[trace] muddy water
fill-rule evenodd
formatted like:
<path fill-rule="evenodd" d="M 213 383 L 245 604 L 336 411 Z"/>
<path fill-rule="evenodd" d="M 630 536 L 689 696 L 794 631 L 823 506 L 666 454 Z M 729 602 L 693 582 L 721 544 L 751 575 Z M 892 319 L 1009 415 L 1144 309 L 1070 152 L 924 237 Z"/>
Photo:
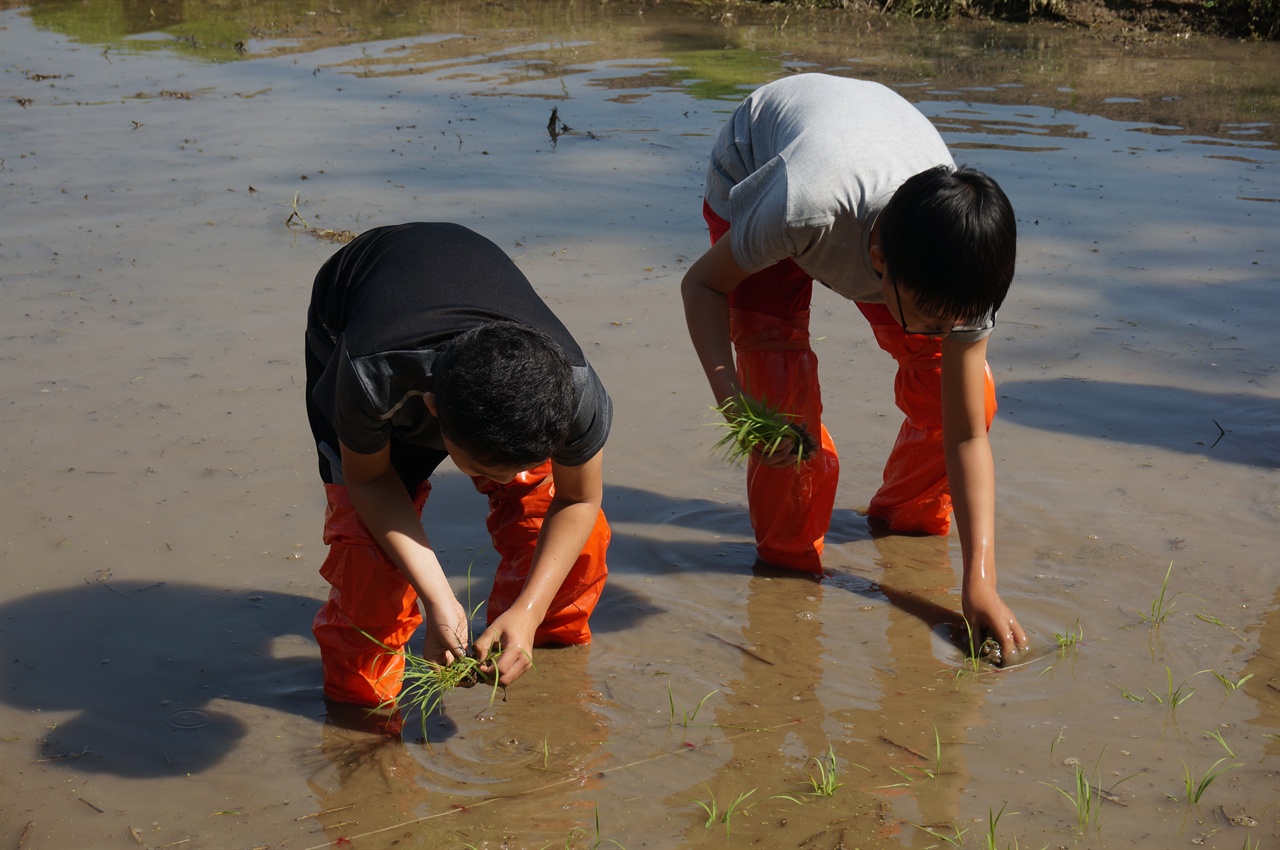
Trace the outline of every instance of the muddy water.
<path fill-rule="evenodd" d="M 1271 847 L 1280 842 L 1280 633 L 1276 344 L 1280 167 L 1275 46 L 1201 42 L 1114 45 L 1052 29 L 917 25 L 835 16 L 598 4 L 359 4 L 345 11 L 280 3 L 175 23 L 173 10 L 53 3 L 3 12 L 0 440 L 3 490 L 0 842 L 12 847 L 593 847 L 984 847 L 992 814 L 997 847 Z M 308 620 L 327 591 L 319 576 L 322 498 L 301 406 L 303 310 L 313 272 L 336 247 L 323 234 L 413 219 L 459 220 L 504 245 L 586 348 L 618 404 L 607 460 L 612 574 L 590 647 L 548 652 L 504 699 L 476 689 L 450 697 L 445 715 L 388 740 L 357 717 L 326 713 Z M 961 159 L 997 175 L 1015 203 L 1022 235 L 1019 274 L 991 348 L 1002 410 L 992 431 L 998 465 L 1000 588 L 1036 640 L 1036 659 L 1007 672 L 968 672 L 946 636 L 958 605 L 955 539 L 873 538 L 861 516 L 898 423 L 889 399 L 892 372 L 849 303 L 819 292 L 814 322 L 829 417 L 845 468 L 824 581 L 754 572 L 741 472 L 710 457 L 709 395 L 684 333 L 677 281 L 706 243 L 697 208 L 709 139 L 743 90 L 799 68 L 863 75 L 893 83 L 936 122 Z M 492 569 L 479 498 L 452 469 L 442 471 L 425 519 L 462 595 L 471 564 L 477 600 Z M 806 796 L 818 757 L 833 752 L 842 785 L 830 799 Z M 1113 795 L 1078 814 L 1075 771 Z M 1191 806 L 1185 787 L 1223 770 Z M 1060 651 L 1055 634 L 1084 638 Z"/>

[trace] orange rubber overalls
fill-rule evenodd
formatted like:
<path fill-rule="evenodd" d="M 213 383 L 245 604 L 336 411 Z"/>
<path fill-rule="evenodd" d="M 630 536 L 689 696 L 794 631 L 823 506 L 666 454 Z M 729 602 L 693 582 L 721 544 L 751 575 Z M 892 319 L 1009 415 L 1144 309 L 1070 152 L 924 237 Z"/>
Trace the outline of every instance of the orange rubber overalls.
<path fill-rule="evenodd" d="M 833 441 L 821 421 L 822 405 L 816 358 L 809 345 L 808 322 L 813 278 L 788 259 L 747 277 L 728 297 L 731 338 L 735 347 L 738 380 L 744 391 L 783 413 L 797 417 L 821 445 L 803 465 L 768 468 L 748 460 L 748 504 L 760 559 L 776 566 L 820 574 L 825 534 L 830 523 L 839 476 L 839 461 Z M 884 304 L 857 304 L 871 325 L 879 345 L 898 361 L 894 399 L 906 417 L 884 470 L 883 482 L 867 512 L 885 520 L 896 531 L 946 535 L 950 530 L 951 500 L 946 474 L 941 422 L 941 339 L 906 334 Z M 730 227 L 704 201 L 703 212 L 714 244 Z M 987 427 L 996 411 L 994 384 L 988 367 L 986 387 Z"/>
<path fill-rule="evenodd" d="M 357 514 L 344 485 L 326 484 L 327 507 L 323 540 L 331 548 L 320 572 L 331 585 L 330 597 L 314 618 L 313 631 L 321 649 L 326 697 L 341 702 L 375 706 L 399 694 L 404 662 L 374 640 L 394 650 L 404 647 L 422 620 L 415 591 L 379 546 Z M 500 558 L 485 615 L 490 623 L 511 606 L 527 581 L 537 538 L 555 490 L 549 461 L 504 485 L 485 477 L 472 478 L 475 488 L 489 498 L 488 530 Z M 535 634 L 535 645 L 589 643 L 589 620 L 603 589 L 607 573 L 605 556 L 611 533 L 602 510 L 591 534 Z M 420 515 L 431 489 L 430 481 L 421 482 L 413 499 Z"/>

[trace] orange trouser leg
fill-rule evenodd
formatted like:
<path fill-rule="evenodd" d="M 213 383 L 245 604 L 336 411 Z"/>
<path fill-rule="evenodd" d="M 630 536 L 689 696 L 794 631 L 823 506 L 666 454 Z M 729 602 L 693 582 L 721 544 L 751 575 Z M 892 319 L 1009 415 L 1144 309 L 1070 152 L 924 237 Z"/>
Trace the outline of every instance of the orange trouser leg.
<path fill-rule="evenodd" d="M 950 531 L 952 504 L 944 457 L 941 403 L 941 340 L 917 335 L 906 335 L 898 322 L 884 305 L 859 303 L 859 307 L 871 324 L 879 345 L 898 361 L 898 370 L 895 379 L 895 402 L 905 417 L 883 473 L 883 483 L 871 502 L 867 513 L 884 519 L 895 531 L 944 535 Z M 997 408 L 993 376 L 988 365 L 986 372 L 986 424 L 989 429 Z"/>
<path fill-rule="evenodd" d="M 549 461 L 537 468 L 523 473 L 506 485 L 482 477 L 472 478 L 476 489 L 488 496 L 491 509 L 486 523 L 500 558 L 486 612 L 487 621 L 491 623 L 513 604 L 527 582 L 539 533 L 555 491 Z M 535 632 L 535 645 L 559 644 L 572 645 L 589 643 L 591 634 L 588 621 L 602 593 L 607 575 L 606 552 L 612 533 L 602 510 L 581 553 L 554 598 L 543 621 Z"/>
<path fill-rule="evenodd" d="M 331 585 L 330 597 L 313 619 L 313 632 L 321 649 L 325 696 L 340 702 L 376 706 L 399 694 L 404 662 L 375 640 L 395 651 L 403 647 L 421 622 L 416 593 L 378 545 L 360 519 L 344 486 L 326 483 L 327 508 L 323 540 L 331 548 L 320 572 Z M 431 486 L 425 481 L 416 496 L 415 506 L 420 513 Z"/>
<path fill-rule="evenodd" d="M 768 468 L 749 458 L 747 465 L 747 490 L 750 515 L 759 559 L 776 566 L 820 574 L 825 535 L 831 520 L 840 467 L 833 441 L 821 421 L 822 406 L 817 371 L 817 358 L 808 346 L 808 311 L 785 323 L 775 317 L 733 309 L 730 313 L 730 325 L 735 345 L 738 380 L 744 392 L 802 423 L 821 445 L 802 464 Z"/>
<path fill-rule="evenodd" d="M 769 469 L 749 459 L 747 467 L 748 504 L 760 560 L 777 566 L 821 575 L 825 534 L 830 525 L 839 475 L 839 461 L 833 441 L 821 421 L 822 407 L 817 358 L 810 347 L 808 329 L 812 278 L 789 259 L 747 277 L 729 296 L 731 335 L 734 343 L 738 381 L 745 392 L 803 424 L 820 446 L 803 464 Z M 729 223 L 720 218 L 704 203 L 703 211 L 713 244 L 729 230 Z"/>

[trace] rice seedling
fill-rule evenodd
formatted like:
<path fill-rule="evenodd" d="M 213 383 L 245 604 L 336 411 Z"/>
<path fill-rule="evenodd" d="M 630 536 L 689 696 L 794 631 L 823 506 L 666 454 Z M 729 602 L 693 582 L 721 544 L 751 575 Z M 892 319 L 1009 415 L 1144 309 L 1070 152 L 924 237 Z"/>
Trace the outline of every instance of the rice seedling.
<path fill-rule="evenodd" d="M 1213 731 L 1205 730 L 1203 734 L 1217 741 L 1223 748 L 1227 752 L 1229 757 L 1234 758 L 1235 755 L 1230 746 L 1227 744 L 1220 731 Z"/>
<path fill-rule="evenodd" d="M 844 785 L 839 780 L 839 771 L 833 747 L 829 746 L 828 754 L 821 757 L 811 757 L 806 764 L 806 773 L 812 789 L 810 793 L 814 796 L 831 798 L 837 789 Z M 817 774 L 809 772 L 807 768 L 809 763 L 816 765 Z"/>
<path fill-rule="evenodd" d="M 591 846 L 592 850 L 597 850 L 606 844 L 611 845 L 619 850 L 625 850 L 625 847 L 615 840 L 602 838 L 601 833 L 599 808 L 597 803 L 594 814 L 595 839 Z M 578 838 L 591 838 L 590 834 L 584 829 L 580 827 L 575 827 L 566 838 L 563 846 L 564 850 L 573 850 L 573 842 Z M 552 845 L 547 845 L 539 850 L 548 850 Z"/>
<path fill-rule="evenodd" d="M 936 780 L 942 773 L 942 759 L 940 737 L 935 725 L 935 749 L 934 760 L 931 765 L 910 765 L 909 768 L 917 771 L 929 780 Z M 904 782 L 888 786 L 882 786 L 888 788 L 909 786 L 916 780 L 904 770 L 891 767 L 890 770 L 904 779 Z"/>
<path fill-rule="evenodd" d="M 1231 764 L 1225 767 L 1218 768 L 1224 762 L 1229 760 L 1226 756 L 1218 760 L 1205 771 L 1198 781 L 1194 779 L 1189 767 L 1184 763 L 1184 782 L 1185 802 L 1189 805 L 1198 804 L 1201 798 L 1210 785 L 1221 775 L 1233 769 L 1241 767 L 1242 763 Z"/>
<path fill-rule="evenodd" d="M 1189 679 L 1183 680 L 1177 687 L 1173 686 L 1171 669 L 1166 665 L 1167 685 L 1167 691 L 1164 698 L 1150 687 L 1145 688 L 1149 694 L 1160 704 L 1168 704 L 1170 711 L 1174 711 L 1194 694 L 1196 690 L 1187 688 Z M 1143 701 L 1141 698 L 1136 701 Z"/>
<path fill-rule="evenodd" d="M 1225 629 L 1242 641 L 1246 641 L 1243 636 L 1237 633 L 1235 628 L 1226 624 L 1217 617 L 1203 612 L 1197 612 L 1196 617 L 1203 621 L 1220 627 Z"/>
<path fill-rule="evenodd" d="M 420 714 L 424 735 L 428 717 L 439 708 L 445 696 L 460 687 L 470 687 L 481 681 L 491 684 L 490 702 L 496 699 L 499 686 L 496 675 L 482 670 L 482 662 L 470 654 L 457 659 L 449 665 L 442 665 L 415 655 L 406 648 L 395 650 L 388 649 L 389 653 L 401 657 L 404 663 L 402 688 L 398 694 L 383 701 L 376 709 L 406 710 L 415 708 Z M 496 662 L 502 650 L 491 651 L 484 664 Z"/>
<path fill-rule="evenodd" d="M 720 691 L 715 689 L 703 696 L 691 713 L 687 711 L 682 711 L 682 726 L 687 729 L 688 725 L 693 722 L 705 703 L 714 695 Z M 669 684 L 666 690 L 668 690 L 670 709 L 670 722 L 674 724 L 676 715 L 676 708 L 674 700 L 674 695 Z"/>
<path fill-rule="evenodd" d="M 745 814 L 750 807 L 743 805 L 748 798 L 758 790 L 754 788 L 740 794 L 722 813 L 719 809 L 715 796 L 711 795 L 709 801 L 691 800 L 704 810 L 708 817 L 703 827 L 708 829 L 717 822 L 725 823 L 726 836 L 730 836 L 732 818 L 738 814 Z M 708 787 L 704 783 L 704 788 Z"/>
<path fill-rule="evenodd" d="M 1199 671 L 1196 675 L 1204 673 L 1212 673 L 1224 687 L 1227 694 L 1231 693 L 1239 688 L 1255 675 L 1253 673 L 1247 674 L 1237 681 L 1234 682 L 1229 678 L 1215 669 Z"/>
<path fill-rule="evenodd" d="M 1158 627 L 1170 616 L 1177 611 L 1176 604 L 1177 598 L 1183 594 L 1177 594 L 1170 599 L 1166 600 L 1173 562 L 1171 562 L 1166 572 L 1159 595 L 1152 603 L 1148 613 L 1138 612 L 1144 622 L 1154 627 Z"/>
<path fill-rule="evenodd" d="M 1083 639 L 1083 630 L 1077 618 L 1074 631 L 1070 626 L 1064 634 L 1054 632 L 1054 636 L 1061 651 L 1079 644 Z"/>
<path fill-rule="evenodd" d="M 1139 703 L 1145 703 L 1145 698 L 1130 692 L 1121 687 L 1117 686 L 1120 689 L 1122 696 L 1128 700 Z"/>
<path fill-rule="evenodd" d="M 1096 781 L 1101 760 L 1106 748 L 1104 744 L 1091 774 L 1087 774 L 1078 761 L 1073 764 L 1074 789 L 1069 791 L 1050 783 L 1042 783 L 1057 790 L 1071 802 L 1076 812 L 1078 832 L 1084 832 L 1088 827 L 1097 825 L 1102 802 L 1108 798 L 1117 799 L 1113 791 L 1115 787 L 1137 775 L 1135 774 L 1119 779 L 1107 789 L 1103 789 Z"/>
<path fill-rule="evenodd" d="M 762 402 L 741 393 L 713 409 L 725 419 L 713 424 L 725 428 L 726 432 L 714 447 L 713 451 L 719 451 L 728 462 L 741 463 L 757 449 L 768 456 L 780 448 L 784 442 L 789 441 L 798 466 L 818 448 L 816 442 L 803 425 L 795 421 L 799 416 L 780 413 Z"/>
<path fill-rule="evenodd" d="M 998 813 L 989 808 L 988 823 L 988 827 L 984 837 L 987 850 L 998 850 L 996 840 L 996 832 L 999 822 L 1004 815 L 1007 804 L 1007 800 L 1002 806 Z M 1013 845 L 1016 850 L 1017 846 L 1017 840 L 1015 836 Z M 1009 813 L 1012 815 L 1017 813 Z"/>

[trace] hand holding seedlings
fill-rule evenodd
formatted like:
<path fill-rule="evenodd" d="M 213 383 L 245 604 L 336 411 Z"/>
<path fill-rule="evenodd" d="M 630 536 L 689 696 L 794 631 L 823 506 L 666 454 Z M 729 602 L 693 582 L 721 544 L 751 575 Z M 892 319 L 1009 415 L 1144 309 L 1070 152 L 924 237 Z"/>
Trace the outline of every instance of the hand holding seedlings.
<path fill-rule="evenodd" d="M 809 458 L 816 449 L 816 442 L 802 423 L 795 421 L 798 417 L 778 412 L 763 402 L 740 393 L 714 409 L 724 417 L 725 422 L 715 424 L 728 429 L 714 448 L 722 453 L 726 460 L 737 463 L 748 457 L 753 457 L 762 465 L 776 467 L 794 462 L 797 466 Z"/>

